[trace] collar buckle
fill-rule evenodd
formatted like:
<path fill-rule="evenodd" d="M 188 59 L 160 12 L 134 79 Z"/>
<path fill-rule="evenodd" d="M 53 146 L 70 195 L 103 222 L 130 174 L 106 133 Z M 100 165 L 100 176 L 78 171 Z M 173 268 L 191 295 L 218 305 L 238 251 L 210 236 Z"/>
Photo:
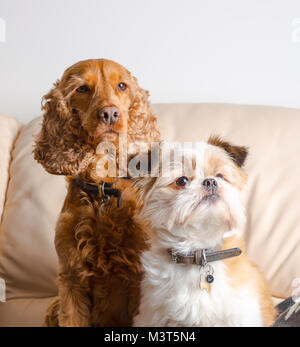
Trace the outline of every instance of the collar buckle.
<path fill-rule="evenodd" d="M 91 184 L 86 182 L 79 178 L 76 178 L 75 181 L 78 186 L 89 195 L 93 197 L 94 198 L 99 198 L 101 202 L 107 204 L 110 200 L 112 196 L 116 198 L 117 198 L 117 206 L 120 207 L 122 203 L 122 201 L 121 197 L 122 193 L 121 190 L 117 189 L 118 188 L 113 188 L 113 184 L 105 182 L 101 182 L 98 184 Z"/>
<path fill-rule="evenodd" d="M 174 263 L 178 263 L 178 258 L 177 253 L 172 251 L 171 253 L 172 259 L 172 260 Z"/>

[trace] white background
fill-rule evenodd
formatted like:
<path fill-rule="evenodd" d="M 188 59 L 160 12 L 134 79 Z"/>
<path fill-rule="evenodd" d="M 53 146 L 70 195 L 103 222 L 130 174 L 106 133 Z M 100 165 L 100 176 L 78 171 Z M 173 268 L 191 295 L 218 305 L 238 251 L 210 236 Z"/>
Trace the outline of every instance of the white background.
<path fill-rule="evenodd" d="M 66 67 L 82 59 L 103 57 L 115 60 L 134 72 L 143 87 L 151 91 L 151 102 L 224 102 L 273 105 L 280 105 L 300 108 L 300 0 L 28 0 L 0 0 L 0 17 L 6 22 L 6 43 L 0 41 L 0 112 L 15 116 L 25 122 L 39 115 L 41 97 L 50 89 L 53 82 L 61 76 Z"/>

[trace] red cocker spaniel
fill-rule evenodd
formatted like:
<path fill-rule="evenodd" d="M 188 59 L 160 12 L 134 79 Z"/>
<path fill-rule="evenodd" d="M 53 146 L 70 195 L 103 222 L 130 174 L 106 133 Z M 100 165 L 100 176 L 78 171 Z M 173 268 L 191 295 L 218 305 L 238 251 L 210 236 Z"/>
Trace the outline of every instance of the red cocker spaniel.
<path fill-rule="evenodd" d="M 148 92 L 140 88 L 135 77 L 123 67 L 111 61 L 102 59 L 84 61 L 77 63 L 66 70 L 61 80 L 56 82 L 53 89 L 44 97 L 44 112 L 42 128 L 37 137 L 34 149 L 34 157 L 51 174 L 67 176 L 68 192 L 56 226 L 55 245 L 59 260 L 58 279 L 58 295 L 48 309 L 45 324 L 51 326 L 130 326 L 139 304 L 139 289 L 141 276 L 140 255 L 144 248 L 147 235 L 146 226 L 134 220 L 137 204 L 130 188 L 130 182 L 119 179 L 118 184 L 112 185 L 115 177 L 102 177 L 102 171 L 97 170 L 99 160 L 104 154 L 99 155 L 96 150 L 100 143 L 109 142 L 118 148 L 120 135 L 127 135 L 127 149 L 132 152 L 138 148 L 137 144 L 144 142 L 147 146 L 152 142 L 159 142 L 160 136 L 156 118 L 151 109 L 148 100 Z M 114 198 L 104 203 L 99 186 L 103 188 L 107 181 L 107 192 L 117 196 L 116 191 L 126 189 L 127 193 L 123 193 L 123 202 L 119 208 Z M 114 155 L 118 164 L 118 149 Z"/>

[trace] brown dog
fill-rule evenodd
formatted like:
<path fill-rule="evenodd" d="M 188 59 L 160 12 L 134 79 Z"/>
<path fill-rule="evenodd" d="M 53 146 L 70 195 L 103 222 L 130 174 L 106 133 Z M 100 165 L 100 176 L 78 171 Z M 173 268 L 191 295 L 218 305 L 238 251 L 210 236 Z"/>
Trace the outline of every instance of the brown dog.
<path fill-rule="evenodd" d="M 145 247 L 146 227 L 133 222 L 136 206 L 134 199 L 128 198 L 118 209 L 113 199 L 107 204 L 103 204 L 96 187 L 96 193 L 85 188 L 87 182 L 89 187 L 95 186 L 104 179 L 96 169 L 99 157 L 96 153 L 97 146 L 106 141 L 118 146 L 120 135 L 127 135 L 127 146 L 134 145 L 138 142 L 149 143 L 159 141 L 160 137 L 156 118 L 149 105 L 147 92 L 139 87 L 135 78 L 124 68 L 118 64 L 107 60 L 88 60 L 75 64 L 66 70 L 61 80 L 55 83 L 55 87 L 45 97 L 44 114 L 42 128 L 36 140 L 34 151 L 34 157 L 49 173 L 68 176 L 68 192 L 56 228 L 55 245 L 59 260 L 58 281 L 59 296 L 54 300 L 47 312 L 46 325 L 75 326 L 128 326 L 132 324 L 132 319 L 137 310 L 139 302 L 140 268 L 140 253 Z"/>

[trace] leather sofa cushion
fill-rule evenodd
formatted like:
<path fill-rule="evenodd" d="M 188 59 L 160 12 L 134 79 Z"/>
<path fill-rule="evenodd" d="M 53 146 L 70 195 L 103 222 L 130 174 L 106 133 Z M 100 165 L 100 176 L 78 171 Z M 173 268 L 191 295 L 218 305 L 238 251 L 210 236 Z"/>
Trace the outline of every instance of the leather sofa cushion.
<path fill-rule="evenodd" d="M 22 125 L 19 121 L 13 118 L 0 113 L 0 166 L 1 170 L 0 181 L 0 222 L 2 214 L 5 200 L 5 198 L 9 175 L 9 168 L 11 157 L 11 152 L 13 148 L 15 140 L 20 129 Z"/>

